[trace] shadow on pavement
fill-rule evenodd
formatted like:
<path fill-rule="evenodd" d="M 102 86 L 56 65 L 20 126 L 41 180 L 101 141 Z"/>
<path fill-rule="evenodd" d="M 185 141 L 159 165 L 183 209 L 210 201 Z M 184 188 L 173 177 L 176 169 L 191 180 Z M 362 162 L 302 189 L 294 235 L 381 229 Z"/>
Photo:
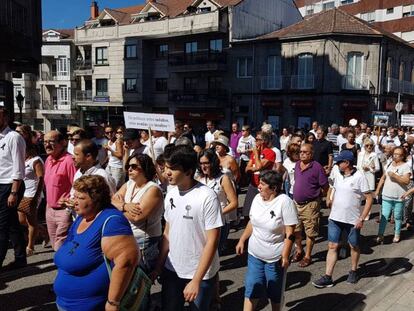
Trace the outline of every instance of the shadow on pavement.
<path fill-rule="evenodd" d="M 303 311 L 307 310 L 318 311 L 326 311 L 349 310 L 354 310 L 351 308 L 347 308 L 346 306 L 354 305 L 359 302 L 363 301 L 366 297 L 365 295 L 358 293 L 343 294 L 335 293 L 326 293 L 324 294 L 316 295 L 293 301 L 286 303 L 286 309 L 290 311 Z M 358 310 L 364 310 L 364 307 L 359 303 Z"/>
<path fill-rule="evenodd" d="M 243 310 L 244 296 L 244 291 L 245 289 L 246 288 L 242 287 L 237 290 L 237 291 L 221 297 L 222 302 L 221 306 L 221 310 Z"/>
<path fill-rule="evenodd" d="M 306 271 L 293 271 L 287 273 L 286 286 L 286 291 L 294 290 L 305 286 L 310 282 L 312 274 L 310 272 Z"/>
<path fill-rule="evenodd" d="M 49 266 L 45 268 L 41 268 L 37 267 L 37 265 L 42 264 L 48 264 L 53 263 L 53 259 L 49 259 L 51 260 L 46 260 L 31 264 L 28 264 L 26 267 L 14 270 L 9 271 L 5 271 L 1 273 L 0 274 L 0 283 L 2 282 L 6 283 L 17 280 L 17 279 L 24 278 L 44 273 L 52 271 L 56 269 L 57 268 L 53 265 Z M 1 288 L 1 284 L 0 286 L 0 290 Z"/>
<path fill-rule="evenodd" d="M 56 299 L 54 293 L 50 291 L 52 284 L 46 284 L 44 285 L 27 288 L 10 293 L 0 295 L 0 301 L 2 301 L 1 311 L 12 311 L 19 310 L 27 308 L 32 311 L 39 310 L 45 311 L 52 310 L 56 310 L 56 307 L 54 303 L 55 299 Z"/>
<path fill-rule="evenodd" d="M 360 264 L 360 269 L 361 267 L 363 273 L 362 277 L 367 278 L 383 276 L 394 276 L 402 274 L 412 270 L 413 266 L 410 262 L 408 258 L 400 257 L 395 258 L 380 258 L 371 260 Z"/>

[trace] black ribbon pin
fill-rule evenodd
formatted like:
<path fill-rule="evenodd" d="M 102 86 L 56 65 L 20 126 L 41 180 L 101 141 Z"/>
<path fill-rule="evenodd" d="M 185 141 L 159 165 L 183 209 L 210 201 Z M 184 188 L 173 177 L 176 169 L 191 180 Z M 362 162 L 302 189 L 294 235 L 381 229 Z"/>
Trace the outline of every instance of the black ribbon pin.
<path fill-rule="evenodd" d="M 277 217 L 276 216 L 274 211 L 270 211 L 271 219 L 273 219 L 273 217 Z"/>
<path fill-rule="evenodd" d="M 5 143 L 0 147 L 3 151 L 6 145 Z"/>
<path fill-rule="evenodd" d="M 171 210 L 174 208 L 176 208 L 175 204 L 174 206 L 173 198 L 170 198 L 170 202 Z"/>

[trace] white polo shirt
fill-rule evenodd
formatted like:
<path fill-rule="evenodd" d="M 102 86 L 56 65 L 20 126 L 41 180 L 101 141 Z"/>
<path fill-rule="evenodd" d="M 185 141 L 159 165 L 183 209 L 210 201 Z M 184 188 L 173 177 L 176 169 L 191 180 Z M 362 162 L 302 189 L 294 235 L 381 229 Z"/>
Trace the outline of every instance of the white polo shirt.
<path fill-rule="evenodd" d="M 206 144 L 211 142 L 214 141 L 215 137 L 214 139 L 214 135 L 217 131 L 216 129 L 212 134 L 211 131 L 207 131 L 205 134 L 205 140 Z"/>
<path fill-rule="evenodd" d="M 112 195 L 116 193 L 116 184 L 114 178 L 106 172 L 106 170 L 102 168 L 100 164 L 99 163 L 94 166 L 93 166 L 83 173 L 82 173 L 80 169 L 78 169 L 74 176 L 73 184 L 78 179 L 83 176 L 98 175 L 103 177 L 108 185 L 110 190 L 110 194 Z M 71 196 L 73 196 L 74 192 L 74 191 L 73 187 L 71 191 Z"/>
<path fill-rule="evenodd" d="M 184 192 L 180 192 L 177 186 L 170 189 L 165 198 L 165 207 L 164 218 L 169 224 L 169 252 L 165 267 L 171 271 L 175 271 L 180 278 L 188 279 L 192 279 L 199 265 L 201 259 L 202 253 L 207 241 L 206 231 L 214 229 L 223 226 L 223 218 L 220 204 L 215 192 L 207 186 L 198 182 L 194 187 Z M 206 273 L 203 279 L 208 280 L 215 276 L 219 269 L 219 261 L 218 252 L 216 251 L 210 267 Z"/>
<path fill-rule="evenodd" d="M 7 126 L 0 134 L 0 184 L 12 184 L 14 180 L 23 180 L 25 176 L 25 160 L 26 144 L 23 137 L 18 133 L 14 131 Z"/>
<path fill-rule="evenodd" d="M 361 202 L 364 197 L 364 194 L 370 192 L 368 182 L 364 174 L 357 170 L 351 176 L 345 176 L 341 174 L 336 175 L 334 182 L 334 192 L 331 212 L 329 218 L 329 219 L 340 222 L 355 225 L 357 222 L 362 212 L 363 207 L 361 206 Z"/>

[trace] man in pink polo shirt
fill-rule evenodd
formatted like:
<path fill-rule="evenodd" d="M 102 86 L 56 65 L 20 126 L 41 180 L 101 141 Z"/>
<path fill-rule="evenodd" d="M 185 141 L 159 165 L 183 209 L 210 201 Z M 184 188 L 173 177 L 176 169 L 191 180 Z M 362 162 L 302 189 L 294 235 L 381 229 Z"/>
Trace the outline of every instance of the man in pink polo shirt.
<path fill-rule="evenodd" d="M 73 180 L 76 170 L 72 157 L 66 150 L 66 142 L 63 135 L 57 131 L 49 131 L 44 138 L 44 144 L 46 152 L 48 156 L 45 163 L 45 175 L 46 197 L 47 204 L 46 213 L 46 219 L 48 231 L 53 249 L 57 251 L 66 238 L 68 230 L 72 221 L 71 214 L 64 207 L 60 205 L 59 200 L 69 196 L 71 189 Z"/>

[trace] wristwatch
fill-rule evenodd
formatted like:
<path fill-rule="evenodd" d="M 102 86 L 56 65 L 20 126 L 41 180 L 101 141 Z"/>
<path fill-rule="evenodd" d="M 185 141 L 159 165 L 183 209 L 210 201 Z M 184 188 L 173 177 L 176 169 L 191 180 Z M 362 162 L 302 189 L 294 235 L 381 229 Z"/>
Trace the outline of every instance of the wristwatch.
<path fill-rule="evenodd" d="M 107 302 L 109 305 L 119 307 L 120 306 L 120 302 L 114 301 L 112 301 L 108 299 Z"/>

